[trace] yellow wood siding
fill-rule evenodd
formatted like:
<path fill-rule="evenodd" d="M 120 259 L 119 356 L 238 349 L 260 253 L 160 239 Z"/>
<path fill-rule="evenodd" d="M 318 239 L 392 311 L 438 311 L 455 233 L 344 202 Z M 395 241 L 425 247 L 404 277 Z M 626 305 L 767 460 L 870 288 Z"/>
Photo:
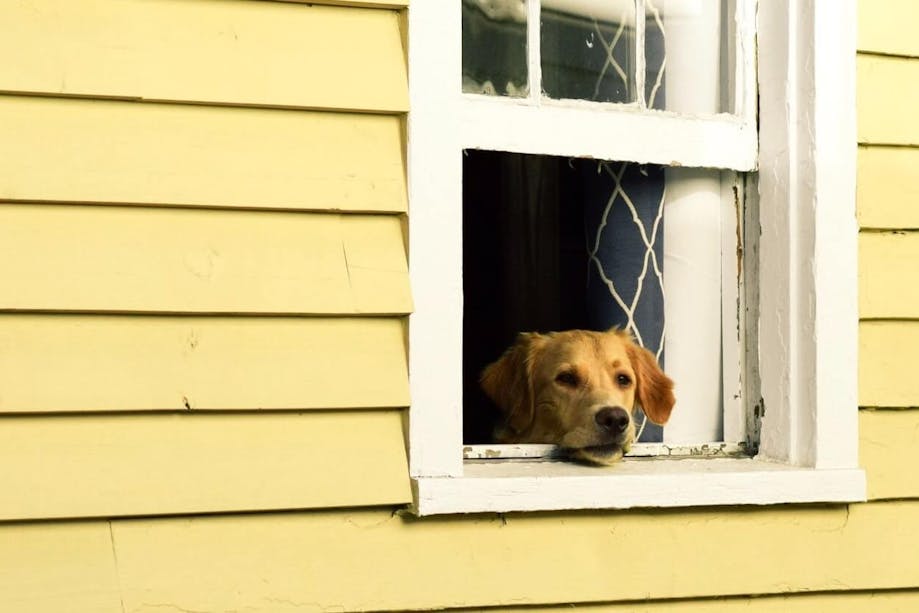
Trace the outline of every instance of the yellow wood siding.
<path fill-rule="evenodd" d="M 893 498 L 919 498 L 919 471 L 913 469 L 917 450 L 919 446 L 919 409 L 895 409 L 893 410 L 861 410 L 859 423 L 860 435 L 860 459 L 867 472 L 868 494 L 870 499 Z"/>
<path fill-rule="evenodd" d="M 156 612 L 164 603 L 178 609 L 209 611 L 214 610 L 294 611 L 305 602 L 316 609 L 369 610 L 629 600 L 788 593 L 798 591 L 874 590 L 908 588 L 919 582 L 919 530 L 919 502 L 882 502 L 838 507 L 801 506 L 790 508 L 512 515 L 414 520 L 393 516 L 390 509 L 190 518 L 121 520 L 111 522 L 112 547 L 71 551 L 65 547 L 71 530 L 88 530 L 83 523 L 50 524 L 45 529 L 60 540 L 32 544 L 32 525 L 0 525 L 0 562 L 37 565 L 24 570 L 42 574 L 42 558 L 69 554 L 69 565 L 102 564 L 97 556 L 116 557 L 119 592 L 110 595 L 129 611 Z M 13 601 L 21 597 L 19 586 L 0 591 L 0 605 Z M 34 597 L 43 599 L 75 588 L 63 582 Z M 108 531 L 107 522 L 94 523 L 101 539 Z"/>
<path fill-rule="evenodd" d="M 348 215 L 124 207 L 25 205 L 7 204 L 0 209 L 0 308 L 49 310 L 335 314 L 406 314 L 412 309 L 400 220 L 393 216 Z"/>
<path fill-rule="evenodd" d="M 406 72 L 397 12 L 228 0 L 160 0 L 152 2 L 97 0 L 31 0 L 0 3 L 0 57 L 16 59 L 0 64 L 0 91 L 33 92 L 162 100 L 385 111 L 407 111 Z"/>
<path fill-rule="evenodd" d="M 408 405 L 407 370 L 402 321 L 388 318 L 323 318 L 191 317 L 0 314 L 0 412 L 118 411 L 207 409 L 220 410 L 404 407 Z"/>
<path fill-rule="evenodd" d="M 0 499 L 0 519 L 165 514 L 228 510 L 259 510 L 408 502 L 406 465 L 401 445 L 401 414 L 356 411 L 343 415 L 328 412 L 285 414 L 180 414 L 6 418 L 0 431 L 0 491 L 27 492 L 31 495 Z M 860 422 L 861 460 L 868 472 L 871 498 L 919 496 L 919 478 L 914 471 L 899 470 L 912 456 L 919 441 L 919 411 L 863 411 Z M 138 479 L 138 475 L 150 475 L 152 479 Z"/>
<path fill-rule="evenodd" d="M 692 600 L 673 600 L 650 602 L 646 601 L 595 605 L 582 605 L 574 608 L 570 605 L 535 607 L 516 607 L 502 608 L 502 611 L 521 613 L 729 613 L 737 612 L 754 613 L 915 613 L 919 608 L 919 591 L 844 592 L 813 594 L 803 593 L 769 596 L 700 599 Z"/>
<path fill-rule="evenodd" d="M 860 143 L 907 145 L 919 145 L 919 123 L 914 119 L 916 110 L 919 106 L 919 61 L 909 58 L 868 55 L 859 55 L 857 62 L 858 78 L 858 134 Z"/>
<path fill-rule="evenodd" d="M 890 232 L 862 232 L 859 239 L 859 277 L 860 315 L 861 319 L 884 318 L 919 319 L 919 232 L 894 231 Z"/>
<path fill-rule="evenodd" d="M 408 0 L 278 0 L 284 2 L 313 5 L 312 4 L 322 5 L 354 7 L 363 8 L 393 8 L 395 9 L 407 7 L 409 4 Z"/>
<path fill-rule="evenodd" d="M 919 229 L 919 161 L 919 149 L 910 148 L 863 146 L 859 148 L 857 186 L 858 218 L 861 228 L 894 229 Z"/>
<path fill-rule="evenodd" d="M 0 7 L 0 27 L 20 64 L 0 67 L 0 91 L 28 85 L 57 98 L 0 95 L 0 201 L 0 309 L 21 311 L 0 314 L 0 411 L 21 413 L 0 416 L 0 520 L 103 516 L 77 521 L 0 521 L 0 612 L 157 612 L 165 610 L 349 610 L 554 605 L 534 610 L 559 611 L 576 602 L 600 603 L 588 611 L 909 611 L 919 606 L 919 499 L 919 483 L 910 469 L 919 419 L 919 367 L 919 316 L 912 305 L 911 237 L 869 231 L 861 236 L 861 323 L 860 405 L 889 408 L 860 414 L 860 452 L 873 502 L 859 505 L 557 513 L 415 519 L 392 513 L 409 498 L 402 421 L 408 398 L 404 315 L 409 309 L 403 227 L 406 220 L 403 116 L 406 95 L 403 51 L 392 10 L 406 2 L 367 0 L 288 3 L 218 0 L 94 0 L 90 3 L 32 0 Z M 919 142 L 919 116 L 914 111 L 918 60 L 864 55 L 859 59 L 860 136 L 858 215 L 864 229 L 918 229 L 915 150 L 901 146 Z M 860 45 L 871 52 L 913 54 L 912 0 L 861 1 Z M 75 15 L 92 7 L 111 21 L 50 22 L 53 13 Z M 373 89 L 344 77 L 365 68 L 385 84 Z M 121 96 L 203 102 L 198 105 L 88 99 Z M 317 26 L 316 14 L 338 25 L 309 38 L 296 35 Z M 327 41 L 337 53 L 313 58 L 307 51 Z M 54 9 L 44 15 L 11 15 L 23 8 Z M 374 10 L 314 7 L 310 4 L 378 7 Z"/>
<path fill-rule="evenodd" d="M 401 438 L 402 420 L 399 411 L 379 412 L 355 411 L 343 415 L 330 412 L 253 414 L 179 414 L 5 418 L 0 433 L 0 491 L 19 494 L 0 497 L 0 520 L 21 519 L 197 513 L 236 510 L 295 509 L 409 503 L 409 482 Z"/>
<path fill-rule="evenodd" d="M 12 200 L 190 205 L 230 207 L 405 212 L 406 203 L 401 120 L 398 116 L 344 113 L 305 112 L 110 101 L 0 96 L 0 199 Z"/>
<path fill-rule="evenodd" d="M 915 34 L 915 24 L 919 23 L 919 4 L 912 0 L 861 0 L 857 3 L 859 8 L 858 31 L 858 46 L 861 51 L 889 54 L 896 54 L 915 57 L 919 55 L 919 39 Z"/>
<path fill-rule="evenodd" d="M 858 221 L 863 230 L 859 240 L 860 344 L 859 371 L 859 401 L 862 406 L 879 408 L 862 410 L 859 418 L 860 459 L 867 473 L 869 499 L 919 499 L 919 479 L 912 467 L 919 438 L 919 387 L 916 374 L 919 363 L 912 348 L 919 339 L 919 295 L 916 291 L 919 217 L 917 169 L 919 165 L 919 118 L 915 111 L 919 97 L 919 58 L 915 57 L 919 49 L 913 26 L 919 16 L 919 5 L 909 0 L 890 0 L 886 2 L 859 1 L 858 113 L 860 143 L 858 173 Z M 919 609 L 919 593 L 913 590 L 866 602 L 848 593 L 838 610 L 911 611 Z M 900 521 L 914 526 L 916 518 L 899 504 L 891 504 L 897 515 L 887 520 L 888 528 Z M 897 543 L 889 544 L 892 559 L 897 559 L 902 551 Z M 919 578 L 913 578 L 908 588 L 919 586 Z M 865 560 L 864 553 L 856 558 L 859 568 Z M 875 545 L 866 544 L 867 555 Z M 878 502 L 867 506 L 876 509 Z"/>
<path fill-rule="evenodd" d="M 754 510 L 653 511 L 560 516 L 556 514 L 419 521 L 391 517 L 389 510 L 314 514 L 309 517 L 218 518 L 212 521 L 167 520 L 149 523 L 118 522 L 113 528 L 126 604 L 138 602 L 133 586 L 145 585 L 144 602 L 173 602 L 184 608 L 206 610 L 268 606 L 269 597 L 353 609 L 496 605 L 701 596 L 819 590 L 910 587 L 919 582 L 919 530 L 919 502 L 904 502 L 843 507 Z M 724 553 L 727 543 L 735 551 L 755 552 L 764 563 L 753 568 Z M 187 559 L 200 562 L 195 573 L 174 573 Z M 263 584 L 264 568 L 271 568 L 272 585 Z M 275 592 L 272 586 L 282 586 L 286 594 Z M 236 592 L 218 589 L 231 584 Z"/>
<path fill-rule="evenodd" d="M 919 407 L 919 352 L 912 350 L 919 345 L 919 321 L 862 321 L 860 325 L 859 392 L 859 405 L 870 407 Z"/>
<path fill-rule="evenodd" d="M 114 552 L 110 524 L 101 521 L 90 523 L 48 523 L 0 525 L 0 610 L 12 613 L 126 613 L 119 596 L 118 572 Z"/>

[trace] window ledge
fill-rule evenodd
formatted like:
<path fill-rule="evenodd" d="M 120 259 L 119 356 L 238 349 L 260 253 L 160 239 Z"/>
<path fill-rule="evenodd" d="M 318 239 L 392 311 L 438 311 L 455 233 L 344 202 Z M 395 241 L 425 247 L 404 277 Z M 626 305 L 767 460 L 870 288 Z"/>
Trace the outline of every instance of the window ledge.
<path fill-rule="evenodd" d="M 464 462 L 464 477 L 420 477 L 413 480 L 415 505 L 413 511 L 420 516 L 459 513 L 566 510 L 573 509 L 622 509 L 640 507 L 683 507 L 715 505 L 763 505 L 789 503 L 840 503 L 864 501 L 866 497 L 865 471 L 858 469 L 820 469 L 796 467 L 755 458 L 728 458 L 688 459 L 628 459 L 612 467 L 593 467 L 555 461 L 473 460 Z"/>

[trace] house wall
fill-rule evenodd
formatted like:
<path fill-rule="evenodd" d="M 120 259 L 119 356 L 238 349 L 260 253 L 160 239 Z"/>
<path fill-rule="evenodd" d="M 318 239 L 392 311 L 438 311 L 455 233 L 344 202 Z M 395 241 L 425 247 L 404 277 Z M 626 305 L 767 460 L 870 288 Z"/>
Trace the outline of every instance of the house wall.
<path fill-rule="evenodd" d="M 404 115 L 407 103 L 402 2 L 281 3 L 250 0 L 27 0 L 0 4 L 0 58 L 0 109 L 0 519 L 0 611 L 286 611 L 538 606 L 531 611 L 561 611 L 565 603 L 589 603 L 588 611 L 914 611 L 919 605 L 919 478 L 911 466 L 919 432 L 919 357 L 919 266 L 919 172 L 919 47 L 910 27 L 919 17 L 914 1 L 861 2 L 859 54 L 860 388 L 861 459 L 868 474 L 868 504 L 524 514 L 415 519 L 400 512 L 410 497 L 403 437 L 404 408 L 408 403 L 404 318 L 411 308 L 405 260 Z"/>

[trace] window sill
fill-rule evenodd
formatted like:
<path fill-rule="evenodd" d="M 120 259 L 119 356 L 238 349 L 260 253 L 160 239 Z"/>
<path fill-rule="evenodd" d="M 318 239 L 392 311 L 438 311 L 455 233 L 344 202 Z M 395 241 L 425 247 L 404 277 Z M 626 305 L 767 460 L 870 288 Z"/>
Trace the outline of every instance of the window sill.
<path fill-rule="evenodd" d="M 415 505 L 413 511 L 420 516 L 460 513 L 567 510 L 580 509 L 623 509 L 641 507 L 685 507 L 719 505 L 762 505 L 792 503 L 842 503 L 864 501 L 866 497 L 865 471 L 858 469 L 820 469 L 796 467 L 755 458 L 663 459 L 637 459 L 627 459 L 613 467 L 592 467 L 563 462 L 539 460 L 466 460 L 463 477 L 420 477 L 413 480 Z"/>

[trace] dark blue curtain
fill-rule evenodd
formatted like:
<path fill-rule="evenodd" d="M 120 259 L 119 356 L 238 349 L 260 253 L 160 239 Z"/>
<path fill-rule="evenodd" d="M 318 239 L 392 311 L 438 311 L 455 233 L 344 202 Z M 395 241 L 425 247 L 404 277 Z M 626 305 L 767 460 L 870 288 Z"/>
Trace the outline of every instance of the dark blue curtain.
<path fill-rule="evenodd" d="M 630 331 L 642 345 L 656 355 L 663 366 L 664 299 L 662 282 L 663 264 L 663 227 L 664 167 L 629 163 L 609 163 L 581 162 L 581 181 L 583 192 L 584 215 L 589 262 L 586 292 L 587 322 L 589 327 L 598 330 L 616 326 Z M 645 426 L 640 440 L 644 442 L 658 442 L 662 440 L 662 428 L 649 422 Z"/>

